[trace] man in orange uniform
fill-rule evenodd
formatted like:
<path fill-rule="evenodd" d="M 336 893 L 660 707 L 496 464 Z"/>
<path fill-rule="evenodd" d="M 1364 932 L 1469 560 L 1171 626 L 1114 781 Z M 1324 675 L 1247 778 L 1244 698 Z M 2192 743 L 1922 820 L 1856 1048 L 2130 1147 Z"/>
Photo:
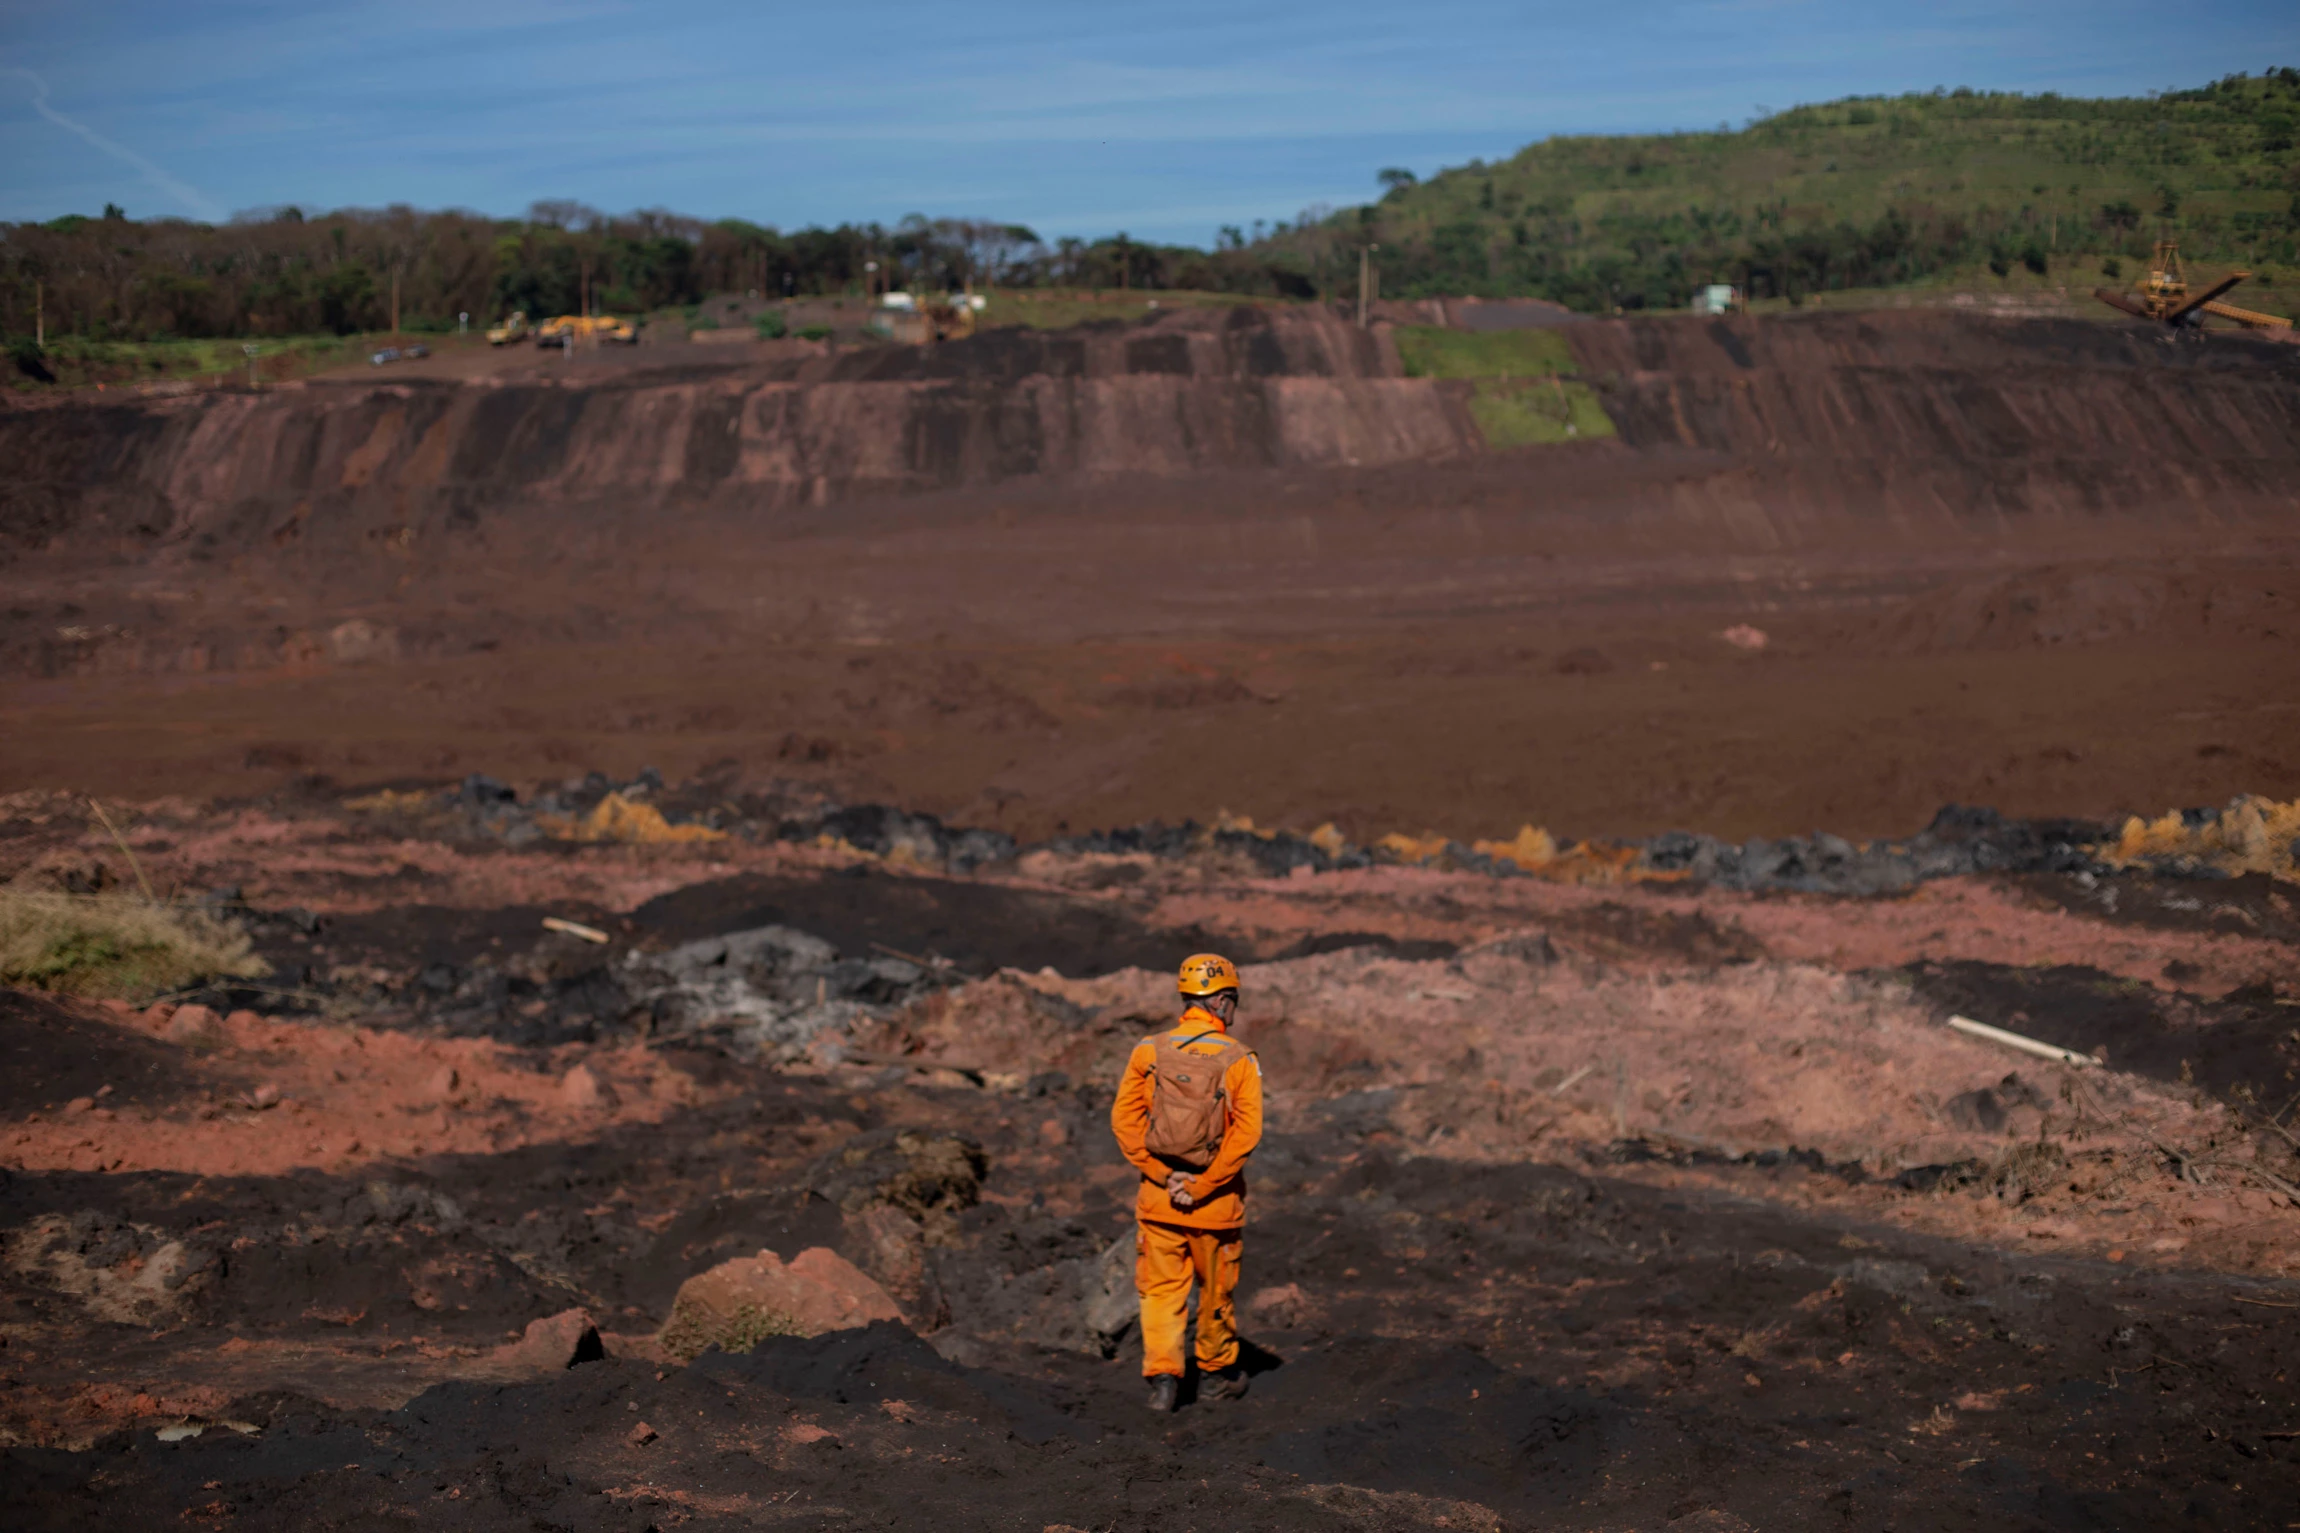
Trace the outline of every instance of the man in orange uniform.
<path fill-rule="evenodd" d="M 1185 1366 L 1183 1342 L 1193 1278 L 1200 1287 L 1196 1356 L 1205 1393 L 1235 1399 L 1247 1390 L 1235 1328 L 1234 1295 L 1239 1276 L 1246 1200 L 1245 1161 L 1261 1140 L 1263 1116 L 1261 1076 L 1255 1055 L 1229 1034 L 1238 1004 L 1238 973 L 1229 959 L 1200 953 L 1181 964 L 1178 986 L 1185 1006 L 1176 1028 L 1139 1042 L 1128 1060 L 1112 1110 L 1112 1127 L 1123 1155 L 1143 1174 L 1137 1193 L 1137 1277 L 1150 1408 L 1164 1413 L 1175 1410 Z"/>

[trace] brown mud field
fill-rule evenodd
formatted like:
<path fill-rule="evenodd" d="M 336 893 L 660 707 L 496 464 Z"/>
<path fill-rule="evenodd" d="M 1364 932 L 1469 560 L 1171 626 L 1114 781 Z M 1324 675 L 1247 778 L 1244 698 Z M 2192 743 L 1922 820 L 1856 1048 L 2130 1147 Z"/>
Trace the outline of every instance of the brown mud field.
<path fill-rule="evenodd" d="M 2234 339 L 2167 345 L 2135 327 L 1919 313 L 1564 325 L 1615 437 L 1501 452 L 1485 446 L 1472 382 L 1406 377 L 1389 330 L 1251 308 L 936 348 L 718 348 L 543 368 L 0 413 L 0 898 L 155 895 L 248 938 L 264 972 L 109 999 L 0 988 L 0 1514 L 12 1528 L 84 1527 L 97 1514 L 213 1528 L 2003 1528 L 2290 1527 L 2300 1511 L 2300 785 L 2299 354 Z M 1206 946 L 1235 955 L 1270 1100 L 1239 1295 L 1251 1390 L 1144 1412 L 1131 1307 L 1131 1179 L 1106 1125 L 1125 1050 L 1170 1014 L 1172 964 Z M 734 1262 L 796 1297 L 702 1326 L 690 1281 Z M 1948 1029 L 1956 1014 L 2074 1053 L 2050 1060 Z"/>
<path fill-rule="evenodd" d="M 1923 313 L 1581 323 L 1560 331 L 1618 430 L 1614 438 L 1498 451 L 1483 447 L 1471 381 L 1405 377 L 1387 327 L 1362 332 L 1307 311 L 1240 309 L 1056 333 L 1001 331 L 934 349 L 882 347 L 656 363 L 648 347 L 559 376 L 317 381 L 303 388 L 0 412 L 0 786 L 231 796 L 317 774 L 348 786 L 489 772 L 515 782 L 656 767 L 676 781 L 723 762 L 1026 837 L 1228 812 L 1291 828 L 1508 837 L 1527 821 L 1570 834 L 1911 834 L 1943 803 L 1987 803 L 2013 815 L 2105 815 L 2289 792 L 2300 761 L 2299 571 L 2300 351 L 2233 336 L 2169 345 L 2136 326 Z"/>

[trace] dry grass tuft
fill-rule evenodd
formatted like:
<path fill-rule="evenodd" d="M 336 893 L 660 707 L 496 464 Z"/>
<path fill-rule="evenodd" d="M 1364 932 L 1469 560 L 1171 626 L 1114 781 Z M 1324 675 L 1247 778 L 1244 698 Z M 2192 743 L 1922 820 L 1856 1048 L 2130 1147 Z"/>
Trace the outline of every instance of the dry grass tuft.
<path fill-rule="evenodd" d="M 0 888 L 0 984 L 91 998 L 142 999 L 212 979 L 262 977 L 270 970 L 252 951 L 247 935 L 198 911 L 117 893 L 78 895 Z"/>
<path fill-rule="evenodd" d="M 684 1365 L 713 1346 L 732 1354 L 750 1353 L 763 1341 L 772 1337 L 805 1334 L 798 1322 L 788 1315 L 750 1305 L 741 1306 L 732 1317 L 721 1317 L 700 1306 L 679 1301 L 659 1337 L 666 1356 Z"/>

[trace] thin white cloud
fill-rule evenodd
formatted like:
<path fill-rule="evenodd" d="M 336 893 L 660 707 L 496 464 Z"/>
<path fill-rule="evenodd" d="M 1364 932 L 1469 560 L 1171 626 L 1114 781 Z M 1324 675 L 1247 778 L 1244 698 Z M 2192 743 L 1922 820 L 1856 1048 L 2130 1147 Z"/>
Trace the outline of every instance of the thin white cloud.
<path fill-rule="evenodd" d="M 173 176 L 146 157 L 54 109 L 49 103 L 49 89 L 43 78 L 29 69 L 11 65 L 7 71 L 22 77 L 33 85 L 33 109 L 48 121 L 83 138 L 86 142 L 137 170 L 158 190 L 178 202 L 204 221 L 219 222 L 226 216 L 221 206 L 195 188 Z"/>

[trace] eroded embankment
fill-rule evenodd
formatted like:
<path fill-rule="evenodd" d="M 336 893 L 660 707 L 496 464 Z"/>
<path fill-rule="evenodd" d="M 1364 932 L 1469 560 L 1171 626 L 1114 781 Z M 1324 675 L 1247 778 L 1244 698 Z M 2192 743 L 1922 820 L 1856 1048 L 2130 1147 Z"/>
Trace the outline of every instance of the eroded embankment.
<path fill-rule="evenodd" d="M 234 392 L 0 413 L 0 545 L 21 549 L 98 539 L 265 552 L 318 540 L 351 548 L 463 529 L 520 506 L 605 507 L 622 516 L 667 508 L 769 510 L 1070 475 L 1156 479 L 1269 470 L 1345 469 L 1465 457 L 1483 448 L 1457 386 L 1403 376 L 1384 326 L 1363 332 L 1325 312 L 1243 308 L 1052 332 L 1002 330 L 935 348 L 887 347 L 721 366 L 628 367 L 517 381 L 324 383 L 257 396 Z M 2132 513 L 2216 523 L 2291 510 L 2300 429 L 2300 354 L 2237 337 L 2171 343 L 2127 327 L 1910 311 L 1707 320 L 1673 317 L 1571 325 L 1571 344 L 1630 450 L 1578 449 L 1570 477 L 1537 484 L 1596 504 L 1615 500 L 1586 458 L 1619 461 L 1635 514 L 1729 523 L 1749 547 L 1794 547 L 1829 525 Z M 1676 466 L 1659 491 L 1638 463 L 1651 457 Z"/>
<path fill-rule="evenodd" d="M 628 513 L 671 506 L 762 510 L 1066 473 L 1164 476 L 1213 470 L 1397 462 L 1470 450 L 1475 428 L 1433 383 L 1404 379 L 1383 340 L 1323 316 L 1244 309 L 1050 334 L 1001 331 L 931 349 L 889 347 L 728 368 L 631 369 L 578 382 L 330 383 L 260 395 L 231 393 L 0 415 L 0 457 L 13 467 L 0 498 L 0 529 L 20 548 L 65 535 L 187 540 L 203 546 L 266 549 L 316 537 L 356 540 L 476 524 L 481 515 L 521 505 L 611 504 Z"/>
<path fill-rule="evenodd" d="M 1732 468 L 1679 486 L 1679 512 L 1736 519 L 1757 545 L 1794 546 L 1818 524 L 1840 518 L 2032 521 L 2140 512 L 2207 526 L 2292 510 L 2300 428 L 2300 356 L 2284 346 L 2227 335 L 2172 340 L 2139 327 L 1914 311 L 1776 318 L 1652 319 L 1574 326 L 1567 332 L 1583 370 L 1597 382 L 1623 441 L 1640 452 L 1693 449 L 1723 455 Z"/>

